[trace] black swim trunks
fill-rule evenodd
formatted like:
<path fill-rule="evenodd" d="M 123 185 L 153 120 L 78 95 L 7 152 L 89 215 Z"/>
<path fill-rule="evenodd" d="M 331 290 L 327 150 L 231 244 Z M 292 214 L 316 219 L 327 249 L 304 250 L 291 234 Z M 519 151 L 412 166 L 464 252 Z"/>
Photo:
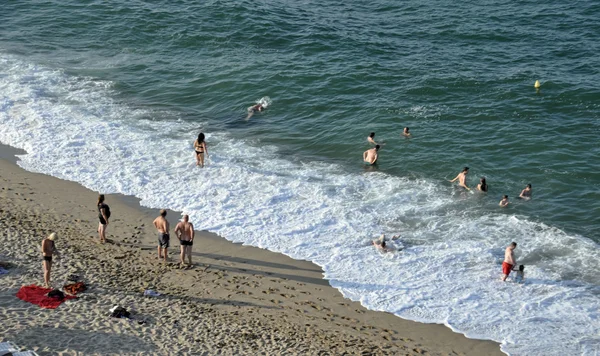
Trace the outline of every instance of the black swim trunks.
<path fill-rule="evenodd" d="M 158 241 L 159 247 L 163 248 L 167 248 L 169 247 L 170 235 L 168 234 L 158 233 Z"/>
<path fill-rule="evenodd" d="M 193 245 L 193 241 L 189 241 L 181 240 L 180 242 L 181 246 L 191 246 Z"/>
<path fill-rule="evenodd" d="M 43 260 L 46 261 L 47 261 L 51 262 L 52 260 L 52 256 L 43 256 Z"/>

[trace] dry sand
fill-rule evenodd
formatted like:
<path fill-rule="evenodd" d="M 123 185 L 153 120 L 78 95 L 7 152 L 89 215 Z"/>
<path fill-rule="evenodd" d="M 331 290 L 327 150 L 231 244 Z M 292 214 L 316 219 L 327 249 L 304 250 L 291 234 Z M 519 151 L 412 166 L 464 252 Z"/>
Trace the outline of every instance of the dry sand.
<path fill-rule="evenodd" d="M 42 355 L 143 354 L 172 355 L 345 355 L 502 355 L 496 342 L 467 339 L 443 326 L 406 321 L 387 313 L 366 310 L 358 303 L 345 299 L 322 278 L 322 270 L 316 265 L 257 248 L 234 244 L 208 232 L 198 232 L 194 244 L 194 267 L 183 269 L 178 266 L 177 246 L 171 237 L 170 263 L 164 264 L 156 259 L 156 233 L 151 224 L 157 213 L 140 207 L 135 199 L 111 195 L 106 197 L 112 213 L 107 236 L 111 243 L 99 244 L 95 203 L 97 194 L 75 183 L 25 171 L 14 164 L 14 149 L 0 146 L 0 224 L 1 238 L 0 261 L 11 263 L 10 274 L 0 276 L 0 341 L 13 341 Z M 40 248 L 41 239 L 53 231 L 59 234 L 56 245 L 62 255 L 53 265 L 52 284 L 56 287 L 62 286 L 72 274 L 79 275 L 91 288 L 78 299 L 66 302 L 54 310 L 45 310 L 16 298 L 15 294 L 22 285 L 43 283 Z M 134 320 L 110 318 L 108 310 L 117 303 L 132 311 Z M 147 287 L 161 293 L 160 297 L 143 297 L 142 293 Z M 180 214 L 169 212 L 172 227 Z"/>

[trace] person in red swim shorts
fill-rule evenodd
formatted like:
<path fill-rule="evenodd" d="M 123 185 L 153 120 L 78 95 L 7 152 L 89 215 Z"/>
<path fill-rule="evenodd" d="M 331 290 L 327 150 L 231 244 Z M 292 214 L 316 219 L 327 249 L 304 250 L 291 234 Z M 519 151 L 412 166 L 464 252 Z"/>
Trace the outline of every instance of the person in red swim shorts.
<path fill-rule="evenodd" d="M 512 270 L 514 265 L 516 265 L 516 262 L 514 256 L 514 250 L 517 246 L 517 242 L 513 242 L 506 248 L 505 252 L 505 256 L 504 261 L 502 265 L 502 271 L 503 273 L 501 279 L 503 281 L 505 281 Z"/>

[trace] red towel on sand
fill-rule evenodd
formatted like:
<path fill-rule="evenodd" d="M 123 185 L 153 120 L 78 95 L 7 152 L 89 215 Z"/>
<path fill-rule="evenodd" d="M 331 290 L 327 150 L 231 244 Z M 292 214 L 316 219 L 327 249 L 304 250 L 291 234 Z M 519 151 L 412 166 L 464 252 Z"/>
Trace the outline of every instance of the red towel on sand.
<path fill-rule="evenodd" d="M 56 309 L 63 301 L 76 298 L 75 296 L 70 296 L 66 295 L 64 299 L 52 298 L 48 297 L 47 295 L 52 289 L 40 287 L 35 285 L 28 286 L 22 286 L 16 295 L 20 299 L 24 301 L 32 303 L 38 305 L 43 308 L 52 309 Z"/>

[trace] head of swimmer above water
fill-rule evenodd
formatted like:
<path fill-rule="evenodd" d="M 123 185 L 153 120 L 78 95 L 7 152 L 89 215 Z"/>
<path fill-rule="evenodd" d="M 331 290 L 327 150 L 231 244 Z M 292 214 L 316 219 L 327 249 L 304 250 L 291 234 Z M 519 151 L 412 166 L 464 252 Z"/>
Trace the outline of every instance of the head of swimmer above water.
<path fill-rule="evenodd" d="M 380 145 L 376 145 L 375 148 L 376 152 L 377 151 L 380 149 Z"/>
<path fill-rule="evenodd" d="M 204 142 L 205 138 L 205 136 L 202 132 L 200 133 L 199 134 L 197 139 L 198 143 L 200 143 Z"/>
<path fill-rule="evenodd" d="M 464 167 L 462 171 L 462 173 L 463 173 L 467 174 L 469 170 L 469 167 Z"/>
<path fill-rule="evenodd" d="M 369 135 L 370 138 L 374 138 L 375 134 L 375 132 L 371 132 Z"/>

